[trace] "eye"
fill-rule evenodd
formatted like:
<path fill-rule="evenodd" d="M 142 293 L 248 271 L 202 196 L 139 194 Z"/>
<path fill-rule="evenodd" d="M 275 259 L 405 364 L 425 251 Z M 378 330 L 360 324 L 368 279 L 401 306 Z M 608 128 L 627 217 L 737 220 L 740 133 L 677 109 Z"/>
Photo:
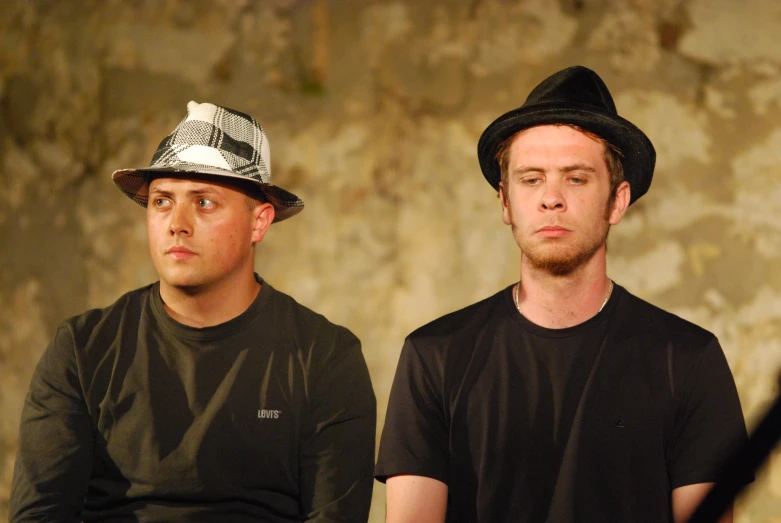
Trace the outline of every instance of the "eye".
<path fill-rule="evenodd" d="M 170 200 L 166 199 L 167 198 L 157 197 L 159 198 L 154 198 L 153 202 L 155 207 L 158 208 L 164 208 L 170 206 Z"/>
<path fill-rule="evenodd" d="M 575 185 L 580 185 L 585 183 L 586 179 L 582 177 L 578 176 L 572 176 L 569 181 Z"/>
<path fill-rule="evenodd" d="M 541 177 L 533 176 L 531 177 L 527 177 L 523 179 L 523 183 L 526 185 L 533 186 L 539 185 L 541 183 L 542 179 Z"/>
<path fill-rule="evenodd" d="M 215 204 L 211 199 L 207 198 L 200 198 L 198 201 L 198 206 L 203 209 L 209 209 L 214 208 Z"/>

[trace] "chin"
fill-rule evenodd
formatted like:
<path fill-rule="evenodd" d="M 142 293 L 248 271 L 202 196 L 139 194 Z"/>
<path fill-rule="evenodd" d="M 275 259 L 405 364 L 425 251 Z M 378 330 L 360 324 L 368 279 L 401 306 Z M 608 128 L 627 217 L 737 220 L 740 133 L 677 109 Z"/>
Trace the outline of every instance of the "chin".
<path fill-rule="evenodd" d="M 202 275 L 189 273 L 190 271 L 164 271 L 160 273 L 160 280 L 168 286 L 183 290 L 194 289 L 203 286 L 205 282 Z"/>
<path fill-rule="evenodd" d="M 572 273 L 592 259 L 601 246 L 601 244 L 590 248 L 576 248 L 572 246 L 556 245 L 545 247 L 540 246 L 527 250 L 523 250 L 523 254 L 528 260 L 532 267 L 556 276 L 565 276 Z"/>
<path fill-rule="evenodd" d="M 203 286 L 202 282 L 197 281 L 193 280 L 166 280 L 165 282 L 168 287 L 185 293 L 190 294 L 194 293 Z"/>
<path fill-rule="evenodd" d="M 533 264 L 536 268 L 555 276 L 566 276 L 573 273 L 578 268 L 583 265 L 582 261 L 572 258 L 551 258 L 541 260 Z"/>

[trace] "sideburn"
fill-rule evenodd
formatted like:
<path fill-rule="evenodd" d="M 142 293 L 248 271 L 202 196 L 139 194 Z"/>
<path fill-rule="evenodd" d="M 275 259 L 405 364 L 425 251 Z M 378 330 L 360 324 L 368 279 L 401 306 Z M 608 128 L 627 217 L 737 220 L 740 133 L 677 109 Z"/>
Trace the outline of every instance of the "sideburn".
<path fill-rule="evenodd" d="M 607 200 L 604 217 L 606 221 L 609 221 L 611 214 L 614 208 L 617 196 L 617 192 L 618 186 L 611 191 L 611 193 Z"/>

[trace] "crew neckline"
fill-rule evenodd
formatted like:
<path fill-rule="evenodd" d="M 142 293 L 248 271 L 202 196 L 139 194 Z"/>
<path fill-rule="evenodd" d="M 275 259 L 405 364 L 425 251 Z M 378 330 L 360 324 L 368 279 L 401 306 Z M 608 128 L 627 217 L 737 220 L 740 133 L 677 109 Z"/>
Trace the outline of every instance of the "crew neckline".
<path fill-rule="evenodd" d="M 614 287 L 610 297 L 602 310 L 592 317 L 579 324 L 570 327 L 560 328 L 549 328 L 543 327 L 534 323 L 529 320 L 519 312 L 515 305 L 513 292 L 515 284 L 510 285 L 503 293 L 505 305 L 509 308 L 510 317 L 522 328 L 539 336 L 551 338 L 561 338 L 579 335 L 598 326 L 609 318 L 617 303 L 621 298 L 625 291 L 623 287 L 614 282 Z"/>
<path fill-rule="evenodd" d="M 186 325 L 172 318 L 165 308 L 160 293 L 160 281 L 155 282 L 150 289 L 150 302 L 153 313 L 163 328 L 176 337 L 197 341 L 209 341 L 217 339 L 224 339 L 245 330 L 263 315 L 259 314 L 268 302 L 272 293 L 275 292 L 272 286 L 255 273 L 255 280 L 262 285 L 256 297 L 246 310 L 237 316 L 225 322 L 213 326 L 197 327 Z"/>

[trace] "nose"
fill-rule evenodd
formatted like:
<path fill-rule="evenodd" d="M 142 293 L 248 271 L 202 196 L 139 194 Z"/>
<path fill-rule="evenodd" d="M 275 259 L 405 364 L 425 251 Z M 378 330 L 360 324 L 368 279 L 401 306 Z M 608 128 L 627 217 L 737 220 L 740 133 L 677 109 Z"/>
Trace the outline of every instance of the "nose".
<path fill-rule="evenodd" d="M 558 182 L 553 180 L 546 181 L 540 201 L 540 211 L 549 211 L 553 210 L 562 212 L 566 210 L 566 201 L 564 197 L 560 186 Z"/>
<path fill-rule="evenodd" d="M 172 236 L 182 235 L 185 236 L 191 236 L 193 230 L 192 219 L 186 205 L 175 205 L 170 214 L 169 233 Z"/>

